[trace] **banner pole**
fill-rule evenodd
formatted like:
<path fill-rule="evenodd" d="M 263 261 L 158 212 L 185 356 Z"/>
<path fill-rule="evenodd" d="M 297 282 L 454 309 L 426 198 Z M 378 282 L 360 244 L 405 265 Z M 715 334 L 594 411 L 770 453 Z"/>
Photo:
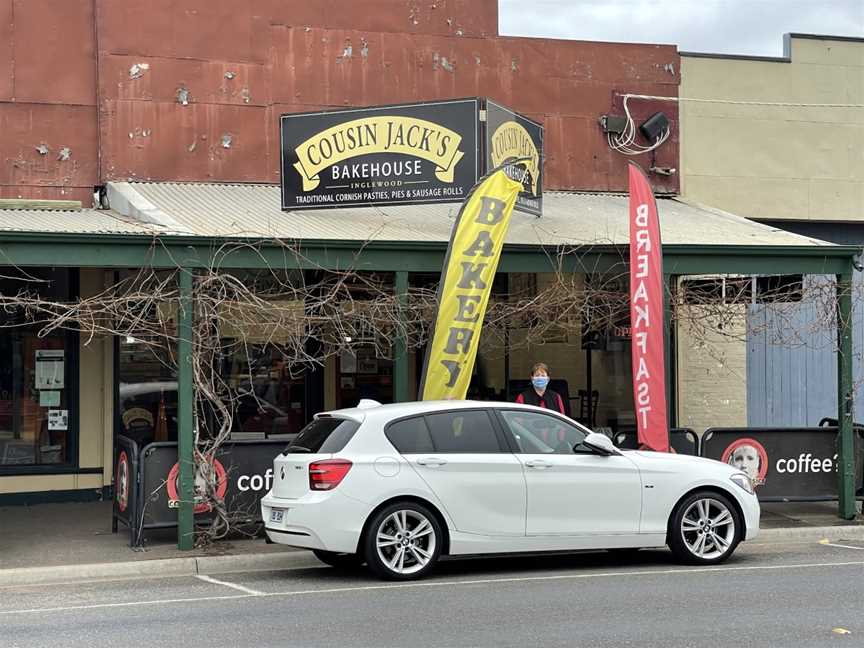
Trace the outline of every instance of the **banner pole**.
<path fill-rule="evenodd" d="M 407 342 L 405 338 L 406 332 L 401 326 L 401 321 L 408 299 L 408 271 L 395 271 L 395 291 L 400 322 L 394 342 L 393 389 L 393 396 L 394 402 L 405 402 L 409 400 L 408 371 Z"/>

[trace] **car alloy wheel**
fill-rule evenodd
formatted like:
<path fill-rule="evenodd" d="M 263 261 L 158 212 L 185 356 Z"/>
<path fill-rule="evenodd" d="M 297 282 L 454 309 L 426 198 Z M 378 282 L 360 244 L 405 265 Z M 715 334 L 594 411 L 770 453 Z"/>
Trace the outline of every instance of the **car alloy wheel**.
<path fill-rule="evenodd" d="M 404 502 L 384 509 L 375 518 L 369 528 L 366 547 L 367 562 L 372 569 L 385 578 L 403 580 L 420 577 L 433 567 L 440 552 L 441 530 L 436 518 L 424 506 L 410 502 Z"/>
<path fill-rule="evenodd" d="M 705 564 L 712 564 L 721 562 L 730 556 L 740 541 L 740 526 L 738 514 L 727 497 L 713 492 L 703 492 L 693 494 L 681 503 L 674 514 L 670 529 L 670 546 L 678 558 L 688 563 Z"/>
<path fill-rule="evenodd" d="M 681 531 L 685 544 L 693 555 L 701 559 L 710 560 L 721 558 L 731 547 L 735 537 L 736 530 L 735 521 L 731 512 L 725 504 L 713 498 L 703 498 L 692 503 L 685 512 L 681 524 Z"/>

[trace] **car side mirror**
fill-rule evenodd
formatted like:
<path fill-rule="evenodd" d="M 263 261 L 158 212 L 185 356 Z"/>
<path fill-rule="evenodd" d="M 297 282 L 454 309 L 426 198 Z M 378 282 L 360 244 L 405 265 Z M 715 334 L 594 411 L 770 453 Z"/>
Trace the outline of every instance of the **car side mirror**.
<path fill-rule="evenodd" d="M 606 436 L 600 433 L 592 432 L 587 435 L 583 441 L 582 444 L 603 455 L 609 455 L 618 454 L 618 451 L 612 441 Z"/>

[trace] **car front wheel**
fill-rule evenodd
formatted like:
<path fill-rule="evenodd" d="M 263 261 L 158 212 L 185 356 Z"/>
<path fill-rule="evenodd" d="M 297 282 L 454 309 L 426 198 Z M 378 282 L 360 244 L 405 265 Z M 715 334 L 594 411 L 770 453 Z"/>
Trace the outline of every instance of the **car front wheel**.
<path fill-rule="evenodd" d="M 421 578 L 433 568 L 440 554 L 443 534 L 437 519 L 427 507 L 414 502 L 398 502 L 386 507 L 376 514 L 369 525 L 365 540 L 365 555 L 368 566 L 378 575 L 389 580 L 407 580 Z"/>
<path fill-rule="evenodd" d="M 734 551 L 741 539 L 742 526 L 738 512 L 727 497 L 718 493 L 709 491 L 700 491 L 692 494 L 680 502 L 673 513 L 670 523 L 669 536 L 669 544 L 677 560 L 689 564 L 717 564 L 726 560 Z"/>

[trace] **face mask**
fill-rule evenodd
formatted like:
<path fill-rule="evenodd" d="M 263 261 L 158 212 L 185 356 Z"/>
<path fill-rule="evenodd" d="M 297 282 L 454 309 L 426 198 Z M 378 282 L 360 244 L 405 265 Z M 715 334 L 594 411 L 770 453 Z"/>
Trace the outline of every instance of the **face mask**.
<path fill-rule="evenodd" d="M 533 377 L 532 382 L 533 386 L 538 389 L 545 389 L 548 384 L 550 379 L 547 377 Z"/>

